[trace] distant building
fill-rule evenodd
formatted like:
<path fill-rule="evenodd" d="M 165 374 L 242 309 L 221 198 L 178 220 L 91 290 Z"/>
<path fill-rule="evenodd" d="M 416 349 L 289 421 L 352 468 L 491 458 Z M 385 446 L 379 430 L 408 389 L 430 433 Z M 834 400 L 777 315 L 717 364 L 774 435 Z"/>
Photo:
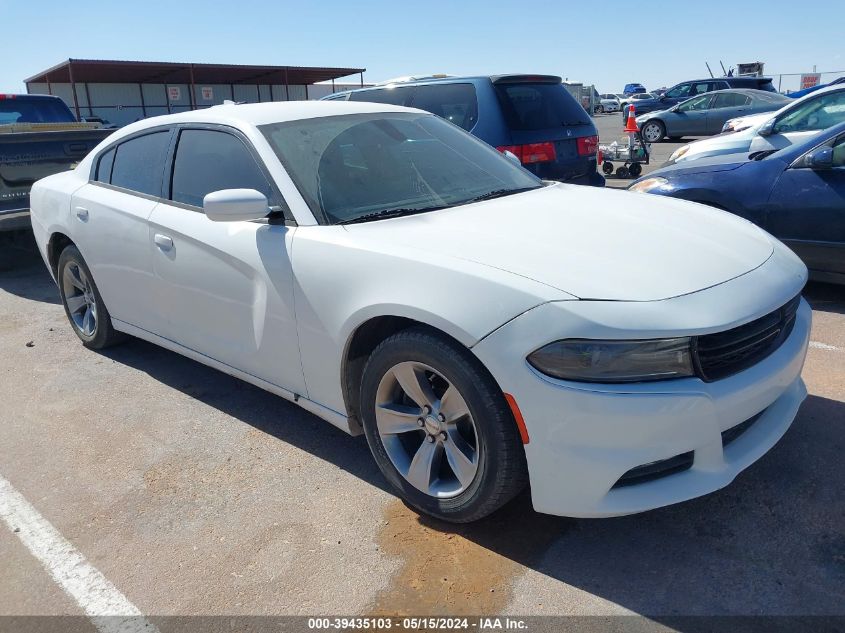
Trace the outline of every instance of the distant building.
<path fill-rule="evenodd" d="M 229 100 L 251 102 L 307 100 L 332 93 L 332 83 L 314 86 L 317 82 L 333 82 L 337 79 L 356 74 L 359 81 L 353 85 L 347 80 L 342 89 L 363 86 L 363 68 L 341 68 L 243 65 L 70 59 L 24 80 L 29 94 L 54 94 L 63 99 L 79 118 L 98 117 L 120 126 L 147 117 L 207 107 Z"/>

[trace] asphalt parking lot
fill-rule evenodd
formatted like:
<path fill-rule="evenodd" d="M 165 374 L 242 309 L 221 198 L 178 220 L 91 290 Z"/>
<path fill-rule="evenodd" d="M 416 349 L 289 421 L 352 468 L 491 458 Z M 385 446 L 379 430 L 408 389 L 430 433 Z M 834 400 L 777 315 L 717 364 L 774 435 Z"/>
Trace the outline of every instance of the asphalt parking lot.
<path fill-rule="evenodd" d="M 25 237 L 13 243 L 0 235 L 0 483 L 5 479 L 116 588 L 146 615 L 233 614 L 535 614 L 642 614 L 657 619 L 677 615 L 845 615 L 845 502 L 841 493 L 845 471 L 845 288 L 811 284 L 805 293 L 815 309 L 812 342 L 804 374 L 810 394 L 783 441 L 724 490 L 687 503 L 627 518 L 575 520 L 535 514 L 526 493 L 499 513 L 475 525 L 455 527 L 417 516 L 389 493 L 362 438 L 352 438 L 282 399 L 138 339 L 98 354 L 82 347 L 68 326 L 56 290 L 32 244 Z M 0 529 L 0 567 L 4 574 L 0 614 L 83 614 L 11 530 Z M 603 140 L 622 119 L 618 114 L 598 118 Z"/>

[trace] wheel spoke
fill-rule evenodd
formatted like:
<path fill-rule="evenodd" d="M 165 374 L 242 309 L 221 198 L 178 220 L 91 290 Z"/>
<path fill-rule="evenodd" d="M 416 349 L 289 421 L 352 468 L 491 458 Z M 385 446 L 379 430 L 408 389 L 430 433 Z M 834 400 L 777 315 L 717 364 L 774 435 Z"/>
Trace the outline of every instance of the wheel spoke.
<path fill-rule="evenodd" d="M 86 308 L 82 323 L 82 329 L 84 333 L 89 334 L 93 331 L 93 315 L 90 306 Z"/>
<path fill-rule="evenodd" d="M 391 435 L 405 433 L 411 431 L 418 431 L 420 427 L 417 421 L 421 414 L 421 409 L 416 407 L 410 407 L 398 404 L 390 403 L 377 405 L 376 412 L 376 419 L 380 433 Z"/>
<path fill-rule="evenodd" d="M 449 438 L 443 444 L 447 460 L 456 477 L 464 488 L 471 483 L 477 471 L 476 452 L 463 438 L 455 427 L 448 432 Z"/>
<path fill-rule="evenodd" d="M 79 270 L 72 265 L 65 266 L 64 277 L 66 292 L 69 288 L 67 286 L 71 286 L 83 293 L 85 292 L 85 285 L 79 277 Z"/>
<path fill-rule="evenodd" d="M 469 414 L 469 410 L 465 402 L 455 387 L 450 385 L 442 396 L 440 404 L 440 411 L 445 417 L 447 423 L 454 423 Z"/>
<path fill-rule="evenodd" d="M 421 408 L 427 404 L 430 408 L 436 399 L 424 371 L 411 362 L 400 363 L 400 364 L 393 368 L 393 374 L 405 394 Z"/>
<path fill-rule="evenodd" d="M 74 314 L 81 310 L 86 304 L 85 296 L 80 294 L 81 295 L 70 296 L 66 296 L 66 302 L 68 309 L 71 314 Z"/>
<path fill-rule="evenodd" d="M 438 445 L 432 442 L 423 441 L 413 458 L 410 464 L 405 478 L 413 485 L 424 492 L 428 492 L 431 486 L 434 467 L 435 457 L 437 453 Z"/>

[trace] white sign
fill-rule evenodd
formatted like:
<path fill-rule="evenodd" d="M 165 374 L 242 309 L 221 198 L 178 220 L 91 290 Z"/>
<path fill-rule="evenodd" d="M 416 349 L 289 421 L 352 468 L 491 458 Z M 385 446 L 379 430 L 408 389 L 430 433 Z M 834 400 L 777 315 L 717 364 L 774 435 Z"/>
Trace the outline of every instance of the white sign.
<path fill-rule="evenodd" d="M 820 82 L 822 76 L 818 73 L 810 73 L 806 74 L 801 74 L 801 90 L 817 86 Z"/>
<path fill-rule="evenodd" d="M 201 87 L 201 95 L 203 100 L 209 101 L 213 100 L 213 87 Z"/>
<path fill-rule="evenodd" d="M 170 101 L 177 101 L 181 100 L 181 91 L 179 86 L 168 86 L 168 96 Z"/>

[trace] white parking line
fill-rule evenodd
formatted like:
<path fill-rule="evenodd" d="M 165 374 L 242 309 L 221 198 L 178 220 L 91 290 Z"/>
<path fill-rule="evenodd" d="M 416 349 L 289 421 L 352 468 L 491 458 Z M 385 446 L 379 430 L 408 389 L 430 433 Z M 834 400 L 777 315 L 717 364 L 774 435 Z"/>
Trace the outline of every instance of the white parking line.
<path fill-rule="evenodd" d="M 810 341 L 809 346 L 812 348 L 824 350 L 829 351 L 843 351 L 843 349 L 835 346 L 816 341 Z"/>
<path fill-rule="evenodd" d="M 16 534 L 34 557 L 38 559 L 58 585 L 75 600 L 99 631 L 103 633 L 157 633 L 158 629 L 144 618 L 143 614 L 78 551 L 0 474 L 0 515 L 12 532 Z"/>

